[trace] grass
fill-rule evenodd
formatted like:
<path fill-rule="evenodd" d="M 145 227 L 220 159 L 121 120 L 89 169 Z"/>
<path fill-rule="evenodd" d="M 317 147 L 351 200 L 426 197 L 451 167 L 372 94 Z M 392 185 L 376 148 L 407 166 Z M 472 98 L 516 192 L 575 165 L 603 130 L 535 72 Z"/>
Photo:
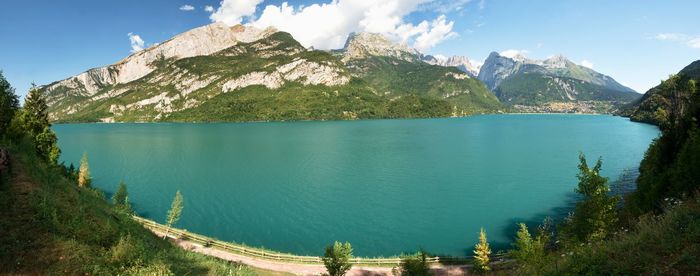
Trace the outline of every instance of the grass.
<path fill-rule="evenodd" d="M 13 165 L 11 174 L 4 173 L 0 185 L 0 217 L 0 274 L 44 274 L 153 275 L 281 275 L 270 272 L 185 251 L 158 237 L 131 219 L 130 214 L 118 211 L 107 203 L 100 191 L 87 188 L 79 188 L 70 177 L 66 177 L 59 167 L 47 165 L 34 154 L 33 147 L 28 142 L 14 143 L 2 140 L 1 145 L 10 149 Z"/>
<path fill-rule="evenodd" d="M 582 275 L 700 275 L 700 195 L 679 205 L 672 205 L 667 208 L 664 214 L 658 215 L 648 214 L 641 217 L 631 229 L 622 229 L 612 238 L 602 242 L 591 244 L 582 244 L 578 248 L 562 253 L 563 257 L 558 256 L 561 268 L 559 273 Z M 550 269 L 554 269 L 553 263 Z"/>

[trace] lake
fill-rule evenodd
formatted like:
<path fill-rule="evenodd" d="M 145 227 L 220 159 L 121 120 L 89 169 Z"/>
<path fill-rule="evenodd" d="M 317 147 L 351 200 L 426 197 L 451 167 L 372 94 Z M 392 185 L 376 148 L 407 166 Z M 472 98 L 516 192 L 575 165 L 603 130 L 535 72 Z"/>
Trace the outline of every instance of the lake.
<path fill-rule="evenodd" d="M 138 214 L 162 223 L 176 191 L 181 190 L 185 200 L 183 215 L 177 227 L 223 240 L 303 255 L 321 255 L 325 246 L 336 240 L 351 242 L 356 256 L 391 256 L 424 248 L 430 253 L 469 256 L 483 226 L 493 247 L 504 249 L 512 242 L 517 222 L 538 223 L 546 216 L 562 218 L 573 204 L 579 151 L 585 153 L 591 165 L 600 155 L 603 159 L 603 174 L 613 182 L 631 186 L 645 150 L 660 131 L 654 126 L 630 122 L 627 118 L 592 115 L 485 115 L 463 118 L 408 120 L 378 120 L 356 121 L 188 124 L 172 123 L 130 124 L 66 124 L 54 126 L 65 162 L 78 164 L 83 152 L 88 153 L 94 186 L 111 195 L 121 180 L 128 184 L 129 200 Z"/>

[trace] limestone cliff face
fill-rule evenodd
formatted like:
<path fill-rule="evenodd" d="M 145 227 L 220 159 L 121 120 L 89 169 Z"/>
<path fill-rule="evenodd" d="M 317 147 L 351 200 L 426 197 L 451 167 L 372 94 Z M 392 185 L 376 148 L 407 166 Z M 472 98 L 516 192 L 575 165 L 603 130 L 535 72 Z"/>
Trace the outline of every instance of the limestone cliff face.
<path fill-rule="evenodd" d="M 403 112 L 403 109 L 388 109 L 398 100 L 410 95 L 406 101 L 416 100 L 432 103 L 421 108 L 420 114 L 445 114 L 451 105 L 453 116 L 494 110 L 501 107 L 496 98 L 477 80 L 455 68 L 428 64 L 420 52 L 406 45 L 395 43 L 381 35 L 368 33 L 351 34 L 344 49 L 330 52 L 307 49 L 287 33 L 270 28 L 263 30 L 241 25 L 230 27 L 223 24 L 211 24 L 178 35 L 164 42 L 133 54 L 114 64 L 89 70 L 82 74 L 41 87 L 48 96 L 50 120 L 63 122 L 94 121 L 112 122 L 186 120 L 191 117 L 204 120 L 333 119 L 357 116 L 357 109 L 365 116 L 386 116 L 392 112 Z M 454 64 L 468 65 L 469 59 L 451 60 Z"/>
<path fill-rule="evenodd" d="M 209 55 L 233 46 L 240 42 L 252 42 L 268 36 L 276 32 L 275 28 L 270 28 L 263 30 L 239 25 L 230 27 L 222 23 L 214 23 L 185 32 L 159 44 L 133 54 L 114 64 L 89 70 L 76 76 L 51 84 L 45 87 L 50 105 L 69 95 L 90 97 L 94 95 L 102 88 L 108 85 L 123 84 L 142 78 L 156 69 L 155 63 L 160 60 L 167 59 L 176 60 L 196 56 Z"/>
<path fill-rule="evenodd" d="M 279 32 L 273 28 L 262 30 L 246 26 L 229 27 L 223 24 L 212 24 L 183 33 L 162 43 L 131 55 L 113 65 L 92 69 L 73 77 L 43 87 L 48 97 L 49 111 L 51 120 L 70 120 L 77 117 L 95 119 L 110 121 L 115 117 L 131 114 L 143 114 L 138 120 L 156 120 L 184 110 L 197 107 L 224 93 L 234 92 L 252 86 L 263 86 L 271 90 L 284 90 L 285 84 L 294 83 L 306 86 L 341 86 L 350 83 L 351 77 L 341 62 L 328 53 L 306 49 L 287 33 Z"/>
<path fill-rule="evenodd" d="M 517 55 L 512 57 L 503 56 L 493 51 L 486 60 L 484 64 L 479 71 L 478 78 L 485 83 L 492 90 L 496 90 L 504 80 L 514 75 L 521 74 L 529 74 L 534 73 L 563 78 L 569 78 L 583 81 L 598 85 L 606 89 L 624 92 L 634 92 L 633 90 L 620 84 L 611 77 L 597 72 L 589 68 L 576 64 L 565 57 L 561 55 L 556 55 L 544 60 L 537 60 L 529 59 L 521 55 Z"/>
<path fill-rule="evenodd" d="M 478 79 L 485 83 L 489 89 L 494 90 L 499 86 L 502 81 L 515 73 L 522 64 L 516 60 L 500 55 L 493 51 L 486 60 L 483 66 L 482 66 L 478 75 Z"/>
<path fill-rule="evenodd" d="M 349 35 L 343 50 L 344 52 L 343 61 L 345 62 L 355 59 L 361 59 L 373 56 L 395 57 L 402 60 L 411 61 L 417 60 L 421 55 L 421 53 L 407 45 L 395 43 L 380 34 L 370 33 L 353 33 Z"/>
<path fill-rule="evenodd" d="M 480 67 L 473 65 L 471 61 L 467 57 L 461 56 L 453 56 L 445 58 L 445 57 L 440 58 L 428 55 L 423 57 L 423 61 L 424 61 L 430 64 L 443 66 L 448 67 L 455 67 L 466 73 L 471 77 L 476 77 L 479 73 Z"/>

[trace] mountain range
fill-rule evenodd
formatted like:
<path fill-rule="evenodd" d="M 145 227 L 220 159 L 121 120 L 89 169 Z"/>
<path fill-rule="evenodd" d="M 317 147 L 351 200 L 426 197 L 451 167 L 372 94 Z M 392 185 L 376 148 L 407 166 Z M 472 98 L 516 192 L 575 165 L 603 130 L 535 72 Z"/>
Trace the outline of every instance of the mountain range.
<path fill-rule="evenodd" d="M 560 56 L 541 61 L 530 60 L 523 57 L 511 58 L 492 53 L 480 69 L 465 57 L 437 57 L 423 54 L 407 45 L 393 42 L 382 35 L 370 33 L 350 34 L 343 49 L 324 51 L 305 48 L 289 34 L 272 28 L 261 29 L 240 25 L 230 27 L 222 23 L 214 23 L 185 32 L 161 43 L 133 54 L 114 64 L 89 70 L 78 75 L 40 87 L 47 97 L 51 121 L 62 122 L 202 121 L 336 120 L 345 119 L 443 117 L 508 111 L 519 105 L 541 105 L 553 102 L 601 101 L 617 105 L 635 100 L 640 95 L 609 77 L 575 64 Z"/>
<path fill-rule="evenodd" d="M 520 55 L 508 58 L 493 51 L 485 61 L 478 75 L 478 79 L 484 82 L 499 98 L 504 103 L 510 105 L 540 105 L 551 102 L 604 101 L 618 105 L 630 102 L 640 97 L 635 91 L 619 83 L 609 76 L 601 74 L 589 68 L 577 64 L 560 55 L 554 56 L 544 60 L 532 60 Z"/>

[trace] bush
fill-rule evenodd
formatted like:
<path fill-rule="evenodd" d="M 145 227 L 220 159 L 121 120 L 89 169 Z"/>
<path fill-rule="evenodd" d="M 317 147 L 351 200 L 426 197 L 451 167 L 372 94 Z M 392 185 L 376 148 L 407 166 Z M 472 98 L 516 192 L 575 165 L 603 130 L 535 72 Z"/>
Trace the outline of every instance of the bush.
<path fill-rule="evenodd" d="M 409 256 L 403 259 L 402 260 L 399 271 L 395 271 L 395 274 L 406 276 L 425 276 L 432 275 L 428 261 L 427 263 L 428 254 L 422 250 L 413 256 Z"/>
<path fill-rule="evenodd" d="M 110 261 L 114 263 L 124 267 L 136 265 L 141 264 L 145 258 L 145 249 L 142 243 L 134 238 L 129 234 L 125 235 L 127 236 L 122 236 L 116 244 L 110 248 Z"/>
<path fill-rule="evenodd" d="M 352 248 L 350 243 L 346 242 L 343 244 L 337 241 L 332 245 L 327 247 L 323 259 L 324 265 L 328 271 L 328 275 L 333 276 L 341 276 L 346 274 L 351 267 L 350 260 L 352 257 Z"/>

